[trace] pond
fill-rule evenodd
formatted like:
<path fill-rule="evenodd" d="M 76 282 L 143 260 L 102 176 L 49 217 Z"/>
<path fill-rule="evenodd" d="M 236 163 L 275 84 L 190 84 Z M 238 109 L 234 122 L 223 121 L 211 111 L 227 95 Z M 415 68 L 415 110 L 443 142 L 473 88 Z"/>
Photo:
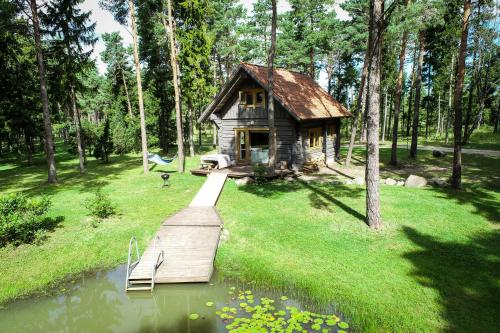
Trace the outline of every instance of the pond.
<path fill-rule="evenodd" d="M 309 309 L 305 304 L 282 295 L 267 291 L 247 290 L 241 285 L 230 284 L 215 276 L 210 283 L 188 284 L 156 285 L 154 292 L 124 292 L 125 266 L 121 266 L 111 271 L 100 271 L 80 277 L 53 291 L 50 296 L 42 296 L 18 300 L 8 304 L 0 310 L 0 332 L 175 332 L 204 333 L 227 332 L 226 326 L 233 323 L 228 329 L 240 328 L 239 332 L 252 332 L 253 328 L 241 330 L 242 325 L 249 327 L 258 327 L 263 321 L 270 321 L 274 323 L 294 317 L 302 323 L 306 320 L 301 309 Z M 307 329 L 311 331 L 324 332 L 342 332 L 342 328 L 347 330 L 347 324 L 334 315 L 321 315 L 306 311 L 305 314 L 311 314 Z M 249 321 L 244 323 L 238 320 Z M 320 320 L 323 324 L 317 325 Z"/>

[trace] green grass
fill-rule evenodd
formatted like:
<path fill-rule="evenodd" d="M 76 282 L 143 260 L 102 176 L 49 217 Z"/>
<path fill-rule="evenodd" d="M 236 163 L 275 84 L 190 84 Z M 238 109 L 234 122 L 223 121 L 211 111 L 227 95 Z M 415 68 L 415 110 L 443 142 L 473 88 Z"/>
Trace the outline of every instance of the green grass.
<path fill-rule="evenodd" d="M 381 185 L 382 215 L 385 228 L 378 232 L 370 231 L 364 223 L 364 188 L 352 185 L 333 185 L 323 182 L 296 182 L 278 181 L 259 186 L 236 187 L 234 181 L 228 181 L 222 194 L 218 206 L 231 237 L 219 250 L 216 263 L 219 272 L 224 276 L 279 290 L 323 304 L 335 305 L 357 329 L 369 332 L 386 331 L 416 332 L 449 331 L 493 332 L 500 330 L 500 324 L 496 319 L 500 306 L 500 192 L 499 159 L 470 155 L 463 155 L 465 190 L 459 192 L 437 188 L 411 189 Z M 53 200 L 50 216 L 64 219 L 41 245 L 27 244 L 15 248 L 10 246 L 0 249 L 0 303 L 47 288 L 74 274 L 101 268 L 113 267 L 125 261 L 128 241 L 132 235 L 137 235 L 142 250 L 163 220 L 172 213 L 186 206 L 202 184 L 205 178 L 175 173 L 177 165 L 156 168 L 148 175 L 143 175 L 140 155 L 113 156 L 108 166 L 89 158 L 87 174 L 80 175 L 77 170 L 77 159 L 64 153 L 58 153 L 59 186 L 45 185 L 46 173 L 42 156 L 37 156 L 33 166 L 28 166 L 11 157 L 2 159 L 0 166 L 0 193 L 21 192 L 31 195 L 49 194 Z M 452 156 L 434 159 L 429 152 L 420 151 L 418 162 L 407 160 L 407 150 L 401 149 L 399 153 L 402 168 L 388 168 L 382 172 L 383 177 L 404 177 L 410 173 L 447 177 Z M 83 203 L 98 186 L 117 204 L 118 215 L 93 229 Z M 158 169 L 171 172 L 171 187 L 162 189 Z M 356 148 L 354 164 L 361 168 L 364 151 Z M 382 166 L 387 164 L 390 149 L 381 149 Z M 198 157 L 187 160 L 187 169 L 197 165 Z"/>
<path fill-rule="evenodd" d="M 365 195 L 363 187 L 312 182 L 276 182 L 262 186 L 252 185 L 237 188 L 231 181 L 226 187 L 219 202 L 220 211 L 231 236 L 218 253 L 217 263 L 220 271 L 227 277 L 240 279 L 276 289 L 291 289 L 298 295 L 307 296 L 321 304 L 332 304 L 345 314 L 357 328 L 367 332 L 390 331 L 413 332 L 448 331 L 493 332 L 500 330 L 497 318 L 500 307 L 500 234 L 498 229 L 500 222 L 500 195 L 498 191 L 499 159 L 469 156 L 464 158 L 466 190 L 459 192 L 439 188 L 411 189 L 401 187 L 381 186 L 382 215 L 385 228 L 379 232 L 370 231 L 364 223 L 364 205 Z M 431 157 L 429 152 L 420 152 L 421 164 L 429 164 Z M 383 162 L 389 158 L 389 149 L 381 151 Z M 474 177 L 480 173 L 485 177 L 478 184 Z M 356 150 L 357 159 L 361 158 L 363 151 Z M 450 162 L 445 159 L 438 163 Z"/>
<path fill-rule="evenodd" d="M 46 184 L 46 166 L 42 157 L 38 155 L 33 166 L 28 166 L 18 162 L 15 158 L 2 159 L 0 170 L 0 194 L 11 192 L 23 192 L 31 196 L 45 194 L 51 197 L 53 204 L 49 211 L 51 217 L 60 217 L 64 220 L 58 226 L 41 245 L 26 244 L 16 248 L 9 246 L 0 249 L 0 304 L 10 299 L 42 290 L 71 275 L 100 268 L 110 268 L 126 261 L 128 243 L 131 236 L 135 235 L 138 239 L 140 248 L 144 248 L 158 227 L 166 217 L 187 205 L 204 181 L 202 177 L 194 177 L 187 173 L 181 175 L 175 172 L 177 165 L 176 161 L 168 167 L 157 166 L 147 175 L 143 175 L 141 158 L 137 155 L 113 156 L 110 164 L 103 164 L 93 159 L 89 159 L 86 174 L 80 175 L 77 169 L 78 161 L 64 152 L 57 154 L 59 185 L 51 186 Z M 99 224 L 97 228 L 92 227 L 84 202 L 98 187 L 102 187 L 116 206 L 118 215 Z M 171 187 L 161 188 L 160 170 L 171 172 Z M 187 165 L 188 170 L 199 163 L 196 159 L 189 159 Z"/>

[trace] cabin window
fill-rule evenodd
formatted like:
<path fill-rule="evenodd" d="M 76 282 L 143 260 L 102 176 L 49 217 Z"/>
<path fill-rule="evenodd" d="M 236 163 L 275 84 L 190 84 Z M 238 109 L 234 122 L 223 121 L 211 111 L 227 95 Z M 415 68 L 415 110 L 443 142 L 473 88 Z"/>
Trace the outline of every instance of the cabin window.
<path fill-rule="evenodd" d="M 309 129 L 309 147 L 312 148 L 321 148 L 323 140 L 322 139 L 322 128 L 313 128 Z"/>
<path fill-rule="evenodd" d="M 240 91 L 240 102 L 239 104 L 244 107 L 260 107 L 264 105 L 265 101 L 264 93 L 263 89 L 246 89 L 248 90 L 244 90 Z"/>

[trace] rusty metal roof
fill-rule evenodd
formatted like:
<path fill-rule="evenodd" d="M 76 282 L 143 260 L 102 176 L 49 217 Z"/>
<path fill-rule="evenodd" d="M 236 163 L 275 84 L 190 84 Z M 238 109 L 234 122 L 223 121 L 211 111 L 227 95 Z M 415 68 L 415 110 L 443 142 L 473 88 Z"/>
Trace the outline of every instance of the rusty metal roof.
<path fill-rule="evenodd" d="M 352 116 L 343 105 L 326 92 L 318 83 L 309 76 L 301 73 L 277 68 L 274 74 L 274 91 L 275 99 L 297 120 L 307 120 L 346 117 Z M 208 106 L 199 119 L 200 122 L 206 120 L 211 113 L 219 109 L 222 98 L 230 89 L 241 74 L 242 70 L 259 83 L 266 91 L 268 86 L 267 74 L 269 67 L 246 63 L 242 63 L 234 73 L 211 104 Z"/>

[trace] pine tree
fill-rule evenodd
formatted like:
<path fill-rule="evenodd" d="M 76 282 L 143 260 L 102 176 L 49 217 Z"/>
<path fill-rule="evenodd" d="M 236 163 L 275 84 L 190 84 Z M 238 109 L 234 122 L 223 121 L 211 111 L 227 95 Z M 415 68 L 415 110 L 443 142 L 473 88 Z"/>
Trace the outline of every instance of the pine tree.
<path fill-rule="evenodd" d="M 56 170 L 54 146 L 52 131 L 52 126 L 50 117 L 49 104 L 47 90 L 47 84 L 44 59 L 41 36 L 38 10 L 38 6 L 36 0 L 30 0 L 31 19 L 32 19 L 34 37 L 40 85 L 40 94 L 42 102 L 43 118 L 45 141 L 45 151 L 47 159 L 48 171 L 48 181 L 50 184 L 57 183 L 57 174 Z"/>
<path fill-rule="evenodd" d="M 274 174 L 276 163 L 276 157 L 277 153 L 276 140 L 275 115 L 274 108 L 274 61 L 276 45 L 277 14 L 276 0 L 272 0 L 271 39 L 269 51 L 268 62 L 268 112 L 269 134 L 269 169 L 271 174 Z"/>
<path fill-rule="evenodd" d="M 105 50 L 101 54 L 102 61 L 107 64 L 107 73 L 113 81 L 123 86 L 127 104 L 127 112 L 132 119 L 133 115 L 132 106 L 129 91 L 129 86 L 127 82 L 127 77 L 131 70 L 128 57 L 129 57 L 127 50 L 122 43 L 122 39 L 118 32 L 111 33 L 104 33 L 102 37 L 105 46 Z"/>
<path fill-rule="evenodd" d="M 455 83 L 454 98 L 454 110 L 455 114 L 454 133 L 454 148 L 452 180 L 452 186 L 456 189 L 461 188 L 461 170 L 462 172 L 461 157 L 462 131 L 462 100 L 463 86 L 465 71 L 465 59 L 467 51 L 467 43 L 469 23 L 471 12 L 471 6 L 472 8 L 471 0 L 465 0 L 463 10 L 462 29 L 457 71 Z"/>
<path fill-rule="evenodd" d="M 139 57 L 139 45 L 136 18 L 137 13 L 135 7 L 134 0 L 99 0 L 100 6 L 106 9 L 112 13 L 116 21 L 124 25 L 127 23 L 127 16 L 130 21 L 131 32 L 133 39 L 133 55 L 136 74 L 137 89 L 139 109 L 140 118 L 141 140 L 142 157 L 143 165 L 143 170 L 146 175 L 149 171 L 148 156 L 148 150 L 145 113 L 140 62 Z"/>
<path fill-rule="evenodd" d="M 367 92 L 367 142 L 366 165 L 366 214 L 367 224 L 373 229 L 378 229 L 382 227 L 380 212 L 379 171 L 379 141 L 378 143 L 379 127 L 380 93 L 380 81 L 382 58 L 382 45 L 384 21 L 384 4 L 382 0 L 373 0 L 371 3 L 370 16 L 370 23 L 369 52 L 370 56 L 369 64 Z"/>
<path fill-rule="evenodd" d="M 50 43 L 51 52 L 56 56 L 58 64 L 64 76 L 61 79 L 62 86 L 67 86 L 69 95 L 69 99 L 73 115 L 73 120 L 76 132 L 76 136 L 79 159 L 79 168 L 81 173 L 85 172 L 85 153 L 82 140 L 80 112 L 77 100 L 77 92 L 79 83 L 77 77 L 89 64 L 89 61 L 92 50 L 85 51 L 85 47 L 91 46 L 95 43 L 96 39 L 94 35 L 95 23 L 90 23 L 90 12 L 83 12 L 79 7 L 83 0 L 61 0 L 48 3 L 46 13 L 42 16 L 42 20 L 51 38 Z"/>

